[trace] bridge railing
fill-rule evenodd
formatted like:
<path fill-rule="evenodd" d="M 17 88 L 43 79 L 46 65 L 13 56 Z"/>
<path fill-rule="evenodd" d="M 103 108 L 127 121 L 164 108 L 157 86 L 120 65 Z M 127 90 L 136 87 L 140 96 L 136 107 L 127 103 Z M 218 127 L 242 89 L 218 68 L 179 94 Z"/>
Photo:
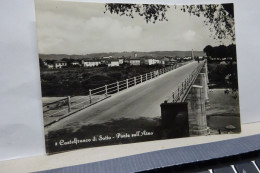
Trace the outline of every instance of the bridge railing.
<path fill-rule="evenodd" d="M 189 90 L 195 81 L 198 75 L 203 67 L 205 63 L 205 62 L 196 67 L 191 73 L 189 73 L 184 79 L 184 80 L 179 83 L 177 89 L 173 91 L 171 96 L 167 99 L 164 101 L 167 102 L 172 103 L 183 102 L 185 98 L 186 97 Z"/>
<path fill-rule="evenodd" d="M 137 76 L 127 79 L 102 86 L 97 88 L 91 89 L 88 91 L 88 95 L 84 96 L 71 96 L 73 97 L 68 96 L 62 99 L 43 105 L 43 113 L 45 118 L 53 118 L 62 116 L 67 114 L 72 113 L 92 105 L 112 95 L 120 92 L 129 88 L 133 87 L 142 83 L 150 80 L 175 69 L 187 63 L 181 63 L 181 64 L 170 66 Z"/>

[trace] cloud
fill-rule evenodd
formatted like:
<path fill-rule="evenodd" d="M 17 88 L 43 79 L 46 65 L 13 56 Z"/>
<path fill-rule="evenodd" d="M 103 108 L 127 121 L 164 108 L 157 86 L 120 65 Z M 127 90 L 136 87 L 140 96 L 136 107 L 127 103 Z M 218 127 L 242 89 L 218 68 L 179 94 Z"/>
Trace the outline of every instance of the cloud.
<path fill-rule="evenodd" d="M 189 42 L 193 42 L 194 41 L 196 36 L 196 32 L 191 30 L 189 30 L 185 32 L 184 31 L 183 35 L 182 35 L 184 40 Z"/>
<path fill-rule="evenodd" d="M 68 53 L 82 54 L 90 52 L 111 51 L 120 51 L 120 49 L 115 49 L 115 47 L 118 47 L 119 42 L 131 41 L 133 40 L 138 41 L 138 39 L 142 33 L 142 28 L 139 26 L 124 25 L 117 20 L 110 17 L 92 17 L 88 19 L 69 16 L 64 21 L 64 16 L 60 14 L 55 14 L 55 18 L 51 13 L 46 13 L 41 16 L 41 23 L 38 27 L 39 49 L 40 52 L 44 52 L 51 53 L 50 51 L 54 50 L 58 53 Z"/>
<path fill-rule="evenodd" d="M 217 45 L 220 43 L 210 37 L 209 26 L 205 26 L 203 22 L 205 18 L 193 16 L 171 7 L 167 12 L 168 22 L 162 22 L 158 21 L 154 24 L 145 22 L 144 18 L 136 15 L 134 19 L 124 16 L 120 16 L 116 14 L 104 13 L 104 4 L 67 2 L 57 1 L 36 1 L 36 17 L 39 52 L 47 54 L 55 53 L 58 54 L 83 54 L 103 52 L 141 51 L 161 51 L 184 50 L 202 50 L 207 45 Z M 223 41 L 230 44 L 230 40 Z"/>

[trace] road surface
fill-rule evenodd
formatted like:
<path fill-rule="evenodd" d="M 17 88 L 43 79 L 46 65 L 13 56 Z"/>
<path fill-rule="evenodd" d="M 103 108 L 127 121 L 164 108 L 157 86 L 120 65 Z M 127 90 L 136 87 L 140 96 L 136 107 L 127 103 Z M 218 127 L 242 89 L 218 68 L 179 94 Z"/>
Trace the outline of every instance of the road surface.
<path fill-rule="evenodd" d="M 133 118 L 147 117 L 152 118 L 161 116 L 161 112 L 160 105 L 165 100 L 171 96 L 172 92 L 176 90 L 179 84 L 184 80 L 186 76 L 190 73 L 199 65 L 198 62 L 193 61 L 193 62 L 187 64 L 174 70 L 164 74 L 160 76 L 133 87 L 116 94 L 111 97 L 92 106 L 78 112 L 52 125 L 45 128 L 45 133 L 62 129 L 78 130 L 81 126 L 91 124 L 95 124 L 107 122 L 113 119 L 128 118 Z"/>

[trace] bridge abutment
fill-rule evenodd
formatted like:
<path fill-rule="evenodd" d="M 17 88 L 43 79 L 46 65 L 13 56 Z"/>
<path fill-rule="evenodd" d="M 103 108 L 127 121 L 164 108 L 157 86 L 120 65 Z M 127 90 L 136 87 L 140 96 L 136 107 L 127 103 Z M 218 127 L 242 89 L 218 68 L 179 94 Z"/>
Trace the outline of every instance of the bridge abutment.
<path fill-rule="evenodd" d="M 187 94 L 183 92 L 185 88 L 181 82 L 181 89 L 177 89 L 178 99 L 180 96 L 180 94 L 184 94 L 184 100 L 180 99 L 175 100 L 175 92 L 173 96 L 173 101 L 168 103 L 165 101 L 161 106 L 162 123 L 165 128 L 169 128 L 175 134 L 174 136 L 182 134 L 184 138 L 187 134 L 187 132 L 189 137 L 190 136 L 209 135 L 209 129 L 207 125 L 206 106 L 209 100 L 208 93 L 209 92 L 208 85 L 208 75 L 207 64 L 206 62 L 199 72 L 191 76 L 196 77 L 195 82 L 190 81 L 190 86 L 187 91 Z"/>
<path fill-rule="evenodd" d="M 205 73 L 200 73 L 197 78 L 188 95 L 186 99 L 186 101 L 188 104 L 188 114 L 189 128 L 190 136 L 202 135 L 206 135 L 210 132 L 207 126 L 206 111 L 206 98 L 208 98 L 208 93 Z"/>

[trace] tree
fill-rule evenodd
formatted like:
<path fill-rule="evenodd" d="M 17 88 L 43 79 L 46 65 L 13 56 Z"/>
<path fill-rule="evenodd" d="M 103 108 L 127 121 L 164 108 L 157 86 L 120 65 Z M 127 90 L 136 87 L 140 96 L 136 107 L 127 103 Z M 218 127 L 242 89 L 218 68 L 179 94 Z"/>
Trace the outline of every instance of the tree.
<path fill-rule="evenodd" d="M 183 5 L 181 10 L 185 12 L 187 11 L 189 13 L 196 16 L 201 17 L 199 16 L 203 16 L 207 19 L 204 22 L 205 25 L 211 25 L 212 27 L 210 30 L 212 33 L 214 29 L 215 30 L 215 34 L 213 37 L 216 39 L 222 39 L 227 38 L 229 35 L 233 41 L 235 40 L 234 21 L 234 11 L 233 4 L 213 4 L 209 5 Z"/>
<path fill-rule="evenodd" d="M 236 57 L 236 45 L 234 44 L 232 44 L 228 46 L 227 49 L 227 56 L 232 58 L 232 61 L 236 61 L 237 60 Z"/>
<path fill-rule="evenodd" d="M 207 56 L 212 56 L 214 54 L 214 50 L 212 46 L 209 45 L 207 46 L 202 50 L 206 53 Z"/>
<path fill-rule="evenodd" d="M 210 31 L 216 33 L 212 36 L 216 39 L 224 39 L 230 36 L 233 41 L 235 40 L 234 23 L 234 15 L 233 4 L 213 4 L 209 5 L 183 5 L 181 8 L 182 11 L 199 17 L 204 15 L 205 19 L 204 24 L 211 26 Z M 166 14 L 167 10 L 171 7 L 169 5 L 147 4 L 109 4 L 111 3 L 105 5 L 106 11 L 103 13 L 108 12 L 117 14 L 121 16 L 127 16 L 134 19 L 134 14 L 138 14 L 140 16 L 144 17 L 144 19 L 147 23 L 149 22 L 156 23 L 156 21 L 168 21 Z M 177 9 L 176 7 L 175 5 L 175 9 Z"/>

